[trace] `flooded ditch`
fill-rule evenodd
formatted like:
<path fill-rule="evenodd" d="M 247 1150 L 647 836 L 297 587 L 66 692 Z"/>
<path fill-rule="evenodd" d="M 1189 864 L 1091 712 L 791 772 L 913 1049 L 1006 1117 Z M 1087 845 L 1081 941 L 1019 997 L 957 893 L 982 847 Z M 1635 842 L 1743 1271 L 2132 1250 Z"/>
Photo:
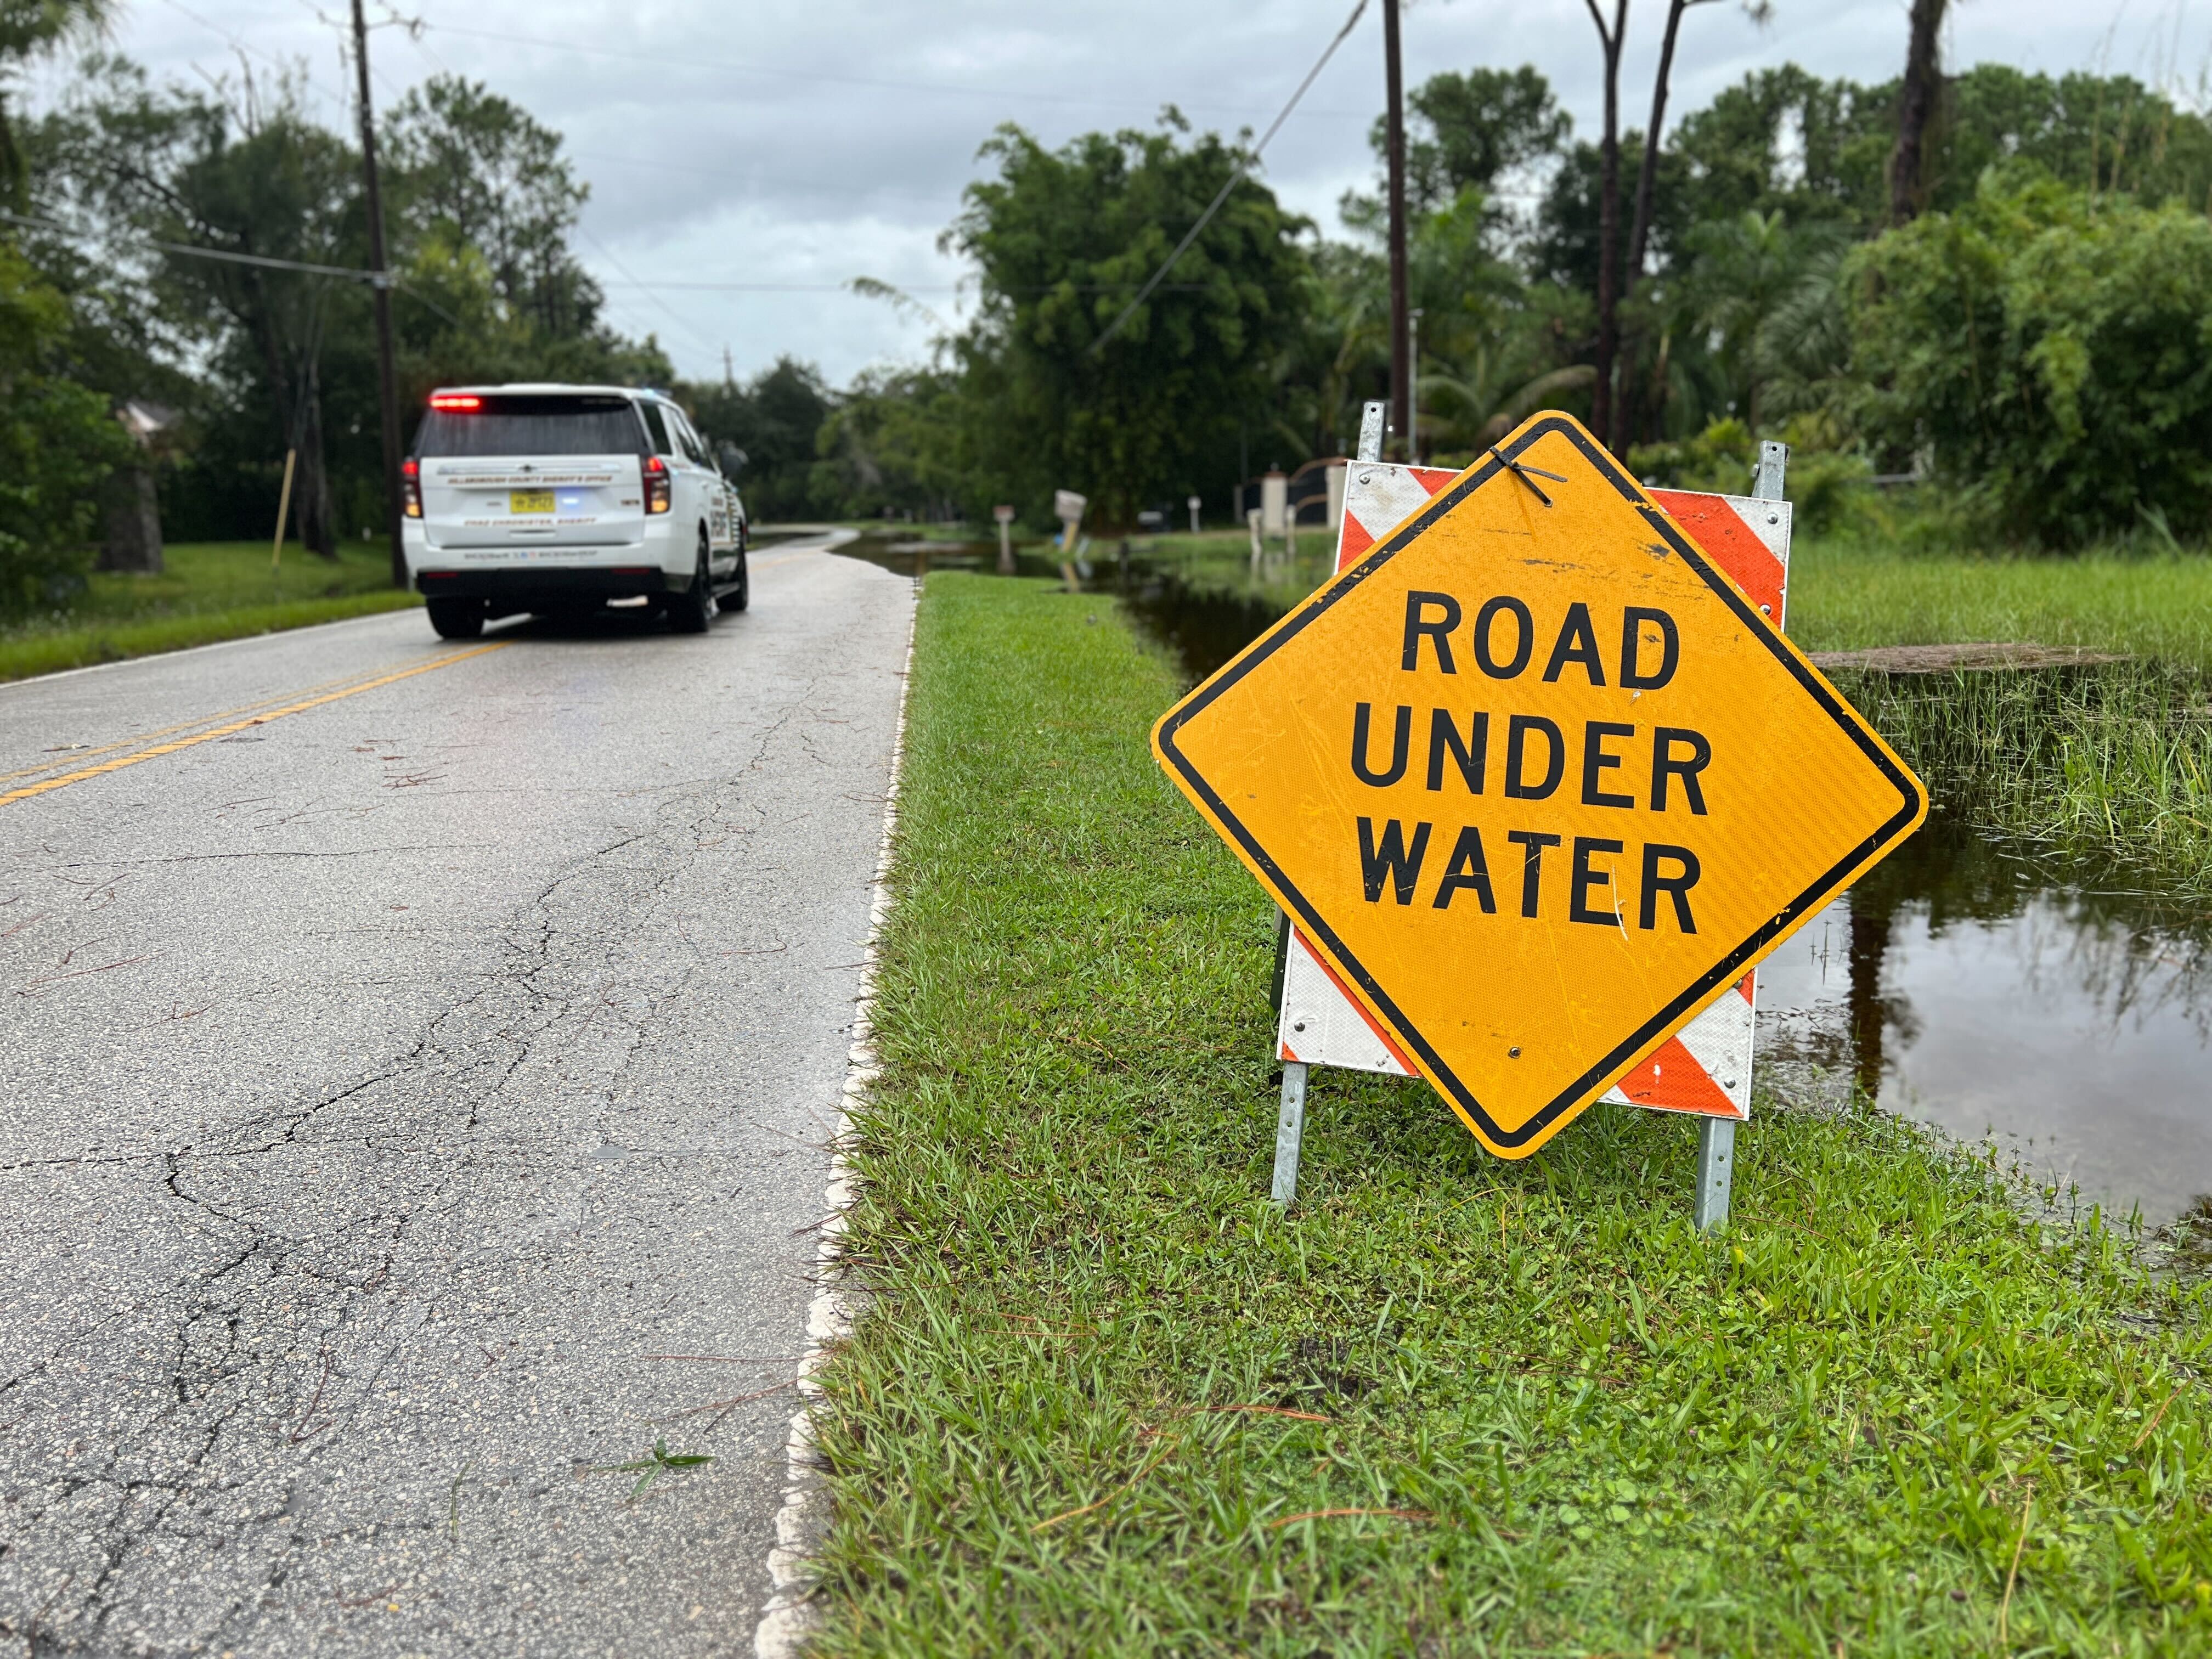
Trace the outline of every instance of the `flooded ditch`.
<path fill-rule="evenodd" d="M 1793 936 L 1759 971 L 1759 1070 L 1768 1096 L 1802 1107 L 1844 1108 L 1857 1100 L 1936 1126 L 1965 1142 L 1990 1139 L 2051 1190 L 2055 1202 L 2162 1224 L 2188 1214 L 2212 1224 L 2212 899 L 2200 860 L 2168 879 L 2117 861 L 2062 858 L 2032 836 L 1992 833 L 2030 785 L 1995 734 L 2078 724 L 2084 699 L 2132 707 L 2166 693 L 2146 682 L 2143 665 L 2086 665 L 1923 679 L 1857 674 L 1844 686 L 1923 769 L 1936 805 L 1923 831 Z M 1093 576 L 1194 680 L 1214 672 L 1321 578 L 1324 562 L 1270 560 L 1256 582 L 1232 565 L 1199 573 L 1138 557 L 1124 581 L 1111 558 Z M 836 550 L 914 574 L 934 568 L 994 569 L 996 548 L 870 534 Z M 1021 574 L 1057 575 L 1054 562 L 1023 552 Z M 1948 718 L 1956 728 L 1948 743 L 1930 728 Z"/>

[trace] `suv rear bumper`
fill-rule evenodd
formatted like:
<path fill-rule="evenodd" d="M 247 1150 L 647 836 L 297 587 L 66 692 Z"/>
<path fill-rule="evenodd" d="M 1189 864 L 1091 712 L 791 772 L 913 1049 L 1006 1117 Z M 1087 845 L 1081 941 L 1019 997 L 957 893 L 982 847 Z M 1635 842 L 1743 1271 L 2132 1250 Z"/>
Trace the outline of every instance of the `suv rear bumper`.
<path fill-rule="evenodd" d="M 416 590 L 428 597 L 483 599 L 495 610 L 527 611 L 546 606 L 625 598 L 662 596 L 689 586 L 690 573 L 679 577 L 654 565 L 611 567 L 515 568 L 419 570 L 414 580 Z"/>

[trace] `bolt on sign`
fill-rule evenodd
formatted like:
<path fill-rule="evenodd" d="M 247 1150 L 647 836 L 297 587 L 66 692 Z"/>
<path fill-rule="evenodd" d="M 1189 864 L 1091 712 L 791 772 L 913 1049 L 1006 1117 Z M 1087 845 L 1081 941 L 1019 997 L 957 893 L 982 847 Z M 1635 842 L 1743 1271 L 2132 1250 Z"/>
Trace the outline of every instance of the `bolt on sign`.
<path fill-rule="evenodd" d="M 1152 733 L 1160 763 L 1284 908 L 1336 978 L 1486 1146 L 1508 1158 L 1533 1152 L 1660 1047 L 1922 822 L 1928 803 L 1919 780 L 1710 557 L 1571 417 L 1549 413 L 1528 422 L 1164 715 Z"/>

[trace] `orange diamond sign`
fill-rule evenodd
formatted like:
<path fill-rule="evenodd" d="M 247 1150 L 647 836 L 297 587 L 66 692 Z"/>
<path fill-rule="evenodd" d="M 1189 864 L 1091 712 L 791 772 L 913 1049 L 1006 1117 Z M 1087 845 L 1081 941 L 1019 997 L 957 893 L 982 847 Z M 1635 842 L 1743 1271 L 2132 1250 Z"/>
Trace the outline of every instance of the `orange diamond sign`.
<path fill-rule="evenodd" d="M 1536 1149 L 1919 825 L 1928 810 L 1924 788 L 1875 732 L 1574 420 L 1553 413 L 1530 421 L 1167 713 L 1152 733 L 1161 764 L 1486 1146 L 1510 1158 Z"/>

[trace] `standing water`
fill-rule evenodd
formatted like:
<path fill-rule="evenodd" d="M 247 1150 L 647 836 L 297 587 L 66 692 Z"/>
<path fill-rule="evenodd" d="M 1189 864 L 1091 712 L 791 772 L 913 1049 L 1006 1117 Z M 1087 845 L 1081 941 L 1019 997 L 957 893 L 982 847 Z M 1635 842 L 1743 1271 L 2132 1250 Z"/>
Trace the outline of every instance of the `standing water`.
<path fill-rule="evenodd" d="M 2153 921 L 2144 893 L 2066 885 L 1941 816 L 1788 940 L 1759 970 L 1759 1065 L 1771 1091 L 1787 1102 L 1843 1103 L 1856 1092 L 1882 1108 L 1930 1122 L 1966 1140 L 1996 1134 L 2042 1180 L 2122 1213 L 2138 1205 L 2148 1220 L 2166 1220 L 2203 1203 L 2212 1187 L 2212 952 L 2204 939 Z"/>

